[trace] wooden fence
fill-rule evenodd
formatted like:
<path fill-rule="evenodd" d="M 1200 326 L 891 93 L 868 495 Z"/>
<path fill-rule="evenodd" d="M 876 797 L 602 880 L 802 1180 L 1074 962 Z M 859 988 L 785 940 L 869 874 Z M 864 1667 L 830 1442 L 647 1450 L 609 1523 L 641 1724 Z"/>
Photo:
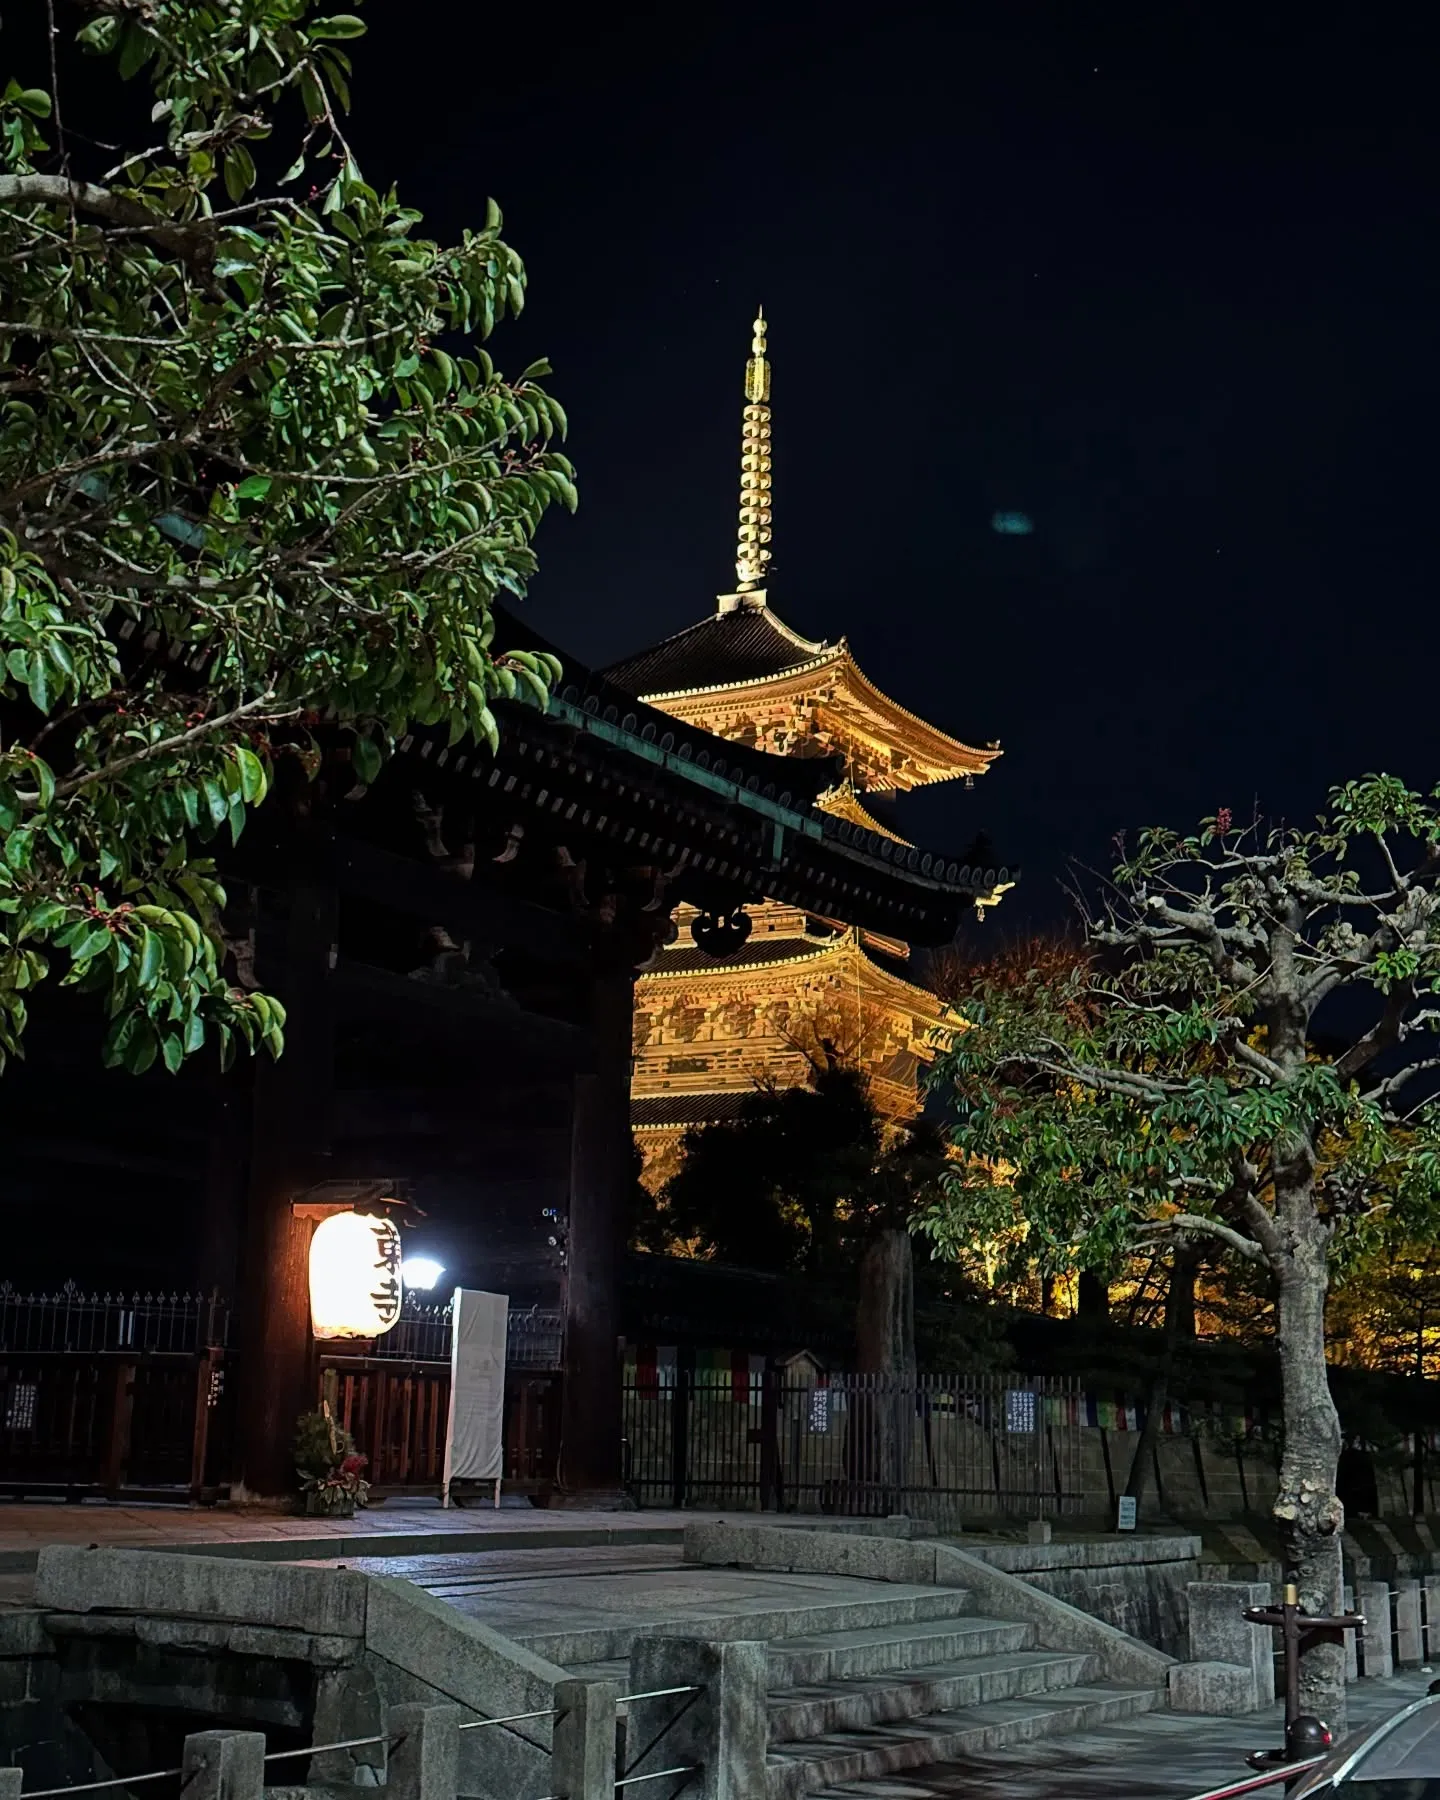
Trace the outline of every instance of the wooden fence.
<path fill-rule="evenodd" d="M 392 1358 L 324 1355 L 320 1361 L 320 1395 L 369 1460 L 366 1472 L 375 1498 L 441 1493 L 451 1376 L 449 1362 L 402 1361 Z M 516 1493 L 538 1492 L 548 1487 L 554 1475 L 558 1450 L 559 1374 L 510 1368 L 506 1376 L 503 1470 L 506 1489 Z"/>
<path fill-rule="evenodd" d="M 12 1496 L 175 1500 L 215 1498 L 229 1478 L 234 1352 L 228 1349 L 230 1311 L 218 1295 L 88 1294 L 70 1285 L 52 1293 L 20 1294 L 0 1283 L 0 1494 Z M 317 1398 L 326 1398 L 367 1457 L 375 1496 L 440 1493 L 449 1403 L 450 1307 L 408 1300 L 400 1325 L 363 1355 L 336 1356 L 317 1349 Z M 513 1491 L 541 1491 L 553 1477 L 558 1451 L 559 1313 L 535 1309 L 511 1314 L 507 1357 L 505 1479 Z"/>

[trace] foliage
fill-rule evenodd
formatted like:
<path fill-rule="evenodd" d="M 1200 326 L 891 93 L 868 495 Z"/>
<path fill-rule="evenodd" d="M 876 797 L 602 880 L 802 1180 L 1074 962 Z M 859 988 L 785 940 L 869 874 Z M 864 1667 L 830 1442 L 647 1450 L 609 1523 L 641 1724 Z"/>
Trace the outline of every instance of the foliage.
<path fill-rule="evenodd" d="M 327 1401 L 320 1410 L 302 1415 L 297 1422 L 294 1459 L 302 1490 L 334 1502 L 343 1500 L 362 1506 L 368 1501 L 369 1485 L 362 1476 L 369 1459 L 357 1453 L 352 1435 L 336 1425 Z"/>
<path fill-rule="evenodd" d="M 988 990 L 1013 988 L 1038 980 L 1053 989 L 1093 959 L 1091 949 L 1071 931 L 1006 937 L 980 957 L 958 945 L 930 952 L 926 959 L 926 982 L 939 997 L 958 1008 Z"/>
<path fill-rule="evenodd" d="M 934 1192 L 946 1154 L 936 1132 L 922 1122 L 906 1132 L 887 1128 L 870 1101 L 863 1076 L 848 1067 L 818 1067 L 810 1087 L 761 1088 L 746 1098 L 737 1117 L 687 1133 L 681 1167 L 663 1189 L 659 1221 L 671 1245 L 686 1244 L 694 1253 L 765 1270 L 803 1269 L 816 1274 L 852 1269 L 873 1232 L 884 1224 L 906 1224 L 925 1196 Z M 652 1227 L 649 1247 L 659 1247 Z"/>
<path fill-rule="evenodd" d="M 1440 1110 L 1436 1104 L 1435 982 L 1440 969 L 1440 790 L 1426 797 L 1383 774 L 1337 787 L 1314 826 L 1236 829 L 1224 808 L 1191 836 L 1147 829 L 1086 918 L 1095 960 L 1054 981 L 1039 975 L 984 986 L 964 1008 L 970 1022 L 936 1069 L 955 1105 L 958 1158 L 924 1227 L 946 1253 L 976 1239 L 1009 1240 L 1015 1260 L 1112 1270 L 1123 1254 L 1160 1239 L 1218 1244 L 1268 1272 L 1276 1287 L 1285 1443 L 1275 1510 L 1304 1602 L 1312 1611 L 1339 1605 L 1341 1508 L 1335 1489 L 1341 1434 L 1326 1367 L 1323 1312 L 1331 1274 L 1387 1243 L 1429 1237 L 1440 1200 Z M 1302 1664 L 1302 1707 L 1323 1716 L 1344 1716 L 1343 1668 L 1332 1647 L 1316 1646 Z"/>
<path fill-rule="evenodd" d="M 934 1070 L 956 1105 L 958 1160 L 924 1226 L 940 1245 L 957 1247 L 980 1234 L 1015 1242 L 1019 1256 L 1049 1269 L 1106 1268 L 1158 1232 L 1206 1237 L 1259 1264 L 1285 1259 L 1275 1213 L 1277 1174 L 1288 1181 L 1297 1163 L 1312 1176 L 1316 1224 L 1333 1259 L 1343 1260 L 1429 1218 L 1440 1188 L 1440 1122 L 1424 1079 L 1440 1062 L 1429 1050 L 1440 1012 L 1427 1002 L 1440 961 L 1436 882 L 1440 869 L 1440 811 L 1390 777 L 1372 777 L 1336 790 L 1315 829 L 1233 830 L 1224 814 L 1187 839 L 1156 829 L 1116 869 L 1104 908 L 1089 920 L 1096 961 L 1079 961 L 1057 981 L 1041 970 L 1018 981 L 984 983 L 964 1008 L 969 1025 Z M 1343 991 L 1372 996 L 1371 1010 L 1332 1055 L 1316 1051 L 1315 1014 Z M 1374 853 L 1377 879 L 1361 881 L 1366 852 Z"/>
<path fill-rule="evenodd" d="M 1440 1252 L 1432 1242 L 1381 1246 L 1350 1268 L 1330 1298 L 1329 1334 L 1337 1359 L 1388 1372 L 1433 1379 L 1440 1367 Z"/>
<path fill-rule="evenodd" d="M 561 407 L 537 385 L 542 363 L 507 382 L 472 342 L 522 305 L 525 275 L 490 202 L 483 225 L 447 247 L 416 235 L 421 216 L 363 178 L 342 130 L 351 67 L 344 43 L 364 31 L 354 15 L 312 16 L 309 0 L 87 0 L 79 43 L 137 86 L 134 148 L 102 151 L 46 89 L 10 82 L 0 109 L 0 875 L 0 1062 L 21 1050 L 28 992 L 49 975 L 106 996 L 106 1062 L 140 1072 L 159 1059 L 171 1071 L 208 1040 L 282 1049 L 282 1008 L 225 982 L 213 846 L 263 800 L 280 754 L 315 770 L 314 725 L 346 736 L 357 781 L 372 781 L 397 734 L 416 720 L 495 744 L 495 696 L 546 703 L 555 660 L 493 647 L 492 599 L 521 592 L 535 565 L 530 540 L 551 501 L 575 502 Z"/>

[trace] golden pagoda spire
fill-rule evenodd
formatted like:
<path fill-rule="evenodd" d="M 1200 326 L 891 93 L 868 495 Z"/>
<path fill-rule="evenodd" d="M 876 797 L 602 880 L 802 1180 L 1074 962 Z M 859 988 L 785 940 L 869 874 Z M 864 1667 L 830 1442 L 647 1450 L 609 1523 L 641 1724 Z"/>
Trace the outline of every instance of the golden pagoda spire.
<path fill-rule="evenodd" d="M 769 554 L 771 512 L 770 371 L 766 356 L 766 324 L 761 307 L 753 324 L 752 353 L 746 369 L 739 522 L 736 565 L 737 593 L 749 593 L 763 588 Z"/>

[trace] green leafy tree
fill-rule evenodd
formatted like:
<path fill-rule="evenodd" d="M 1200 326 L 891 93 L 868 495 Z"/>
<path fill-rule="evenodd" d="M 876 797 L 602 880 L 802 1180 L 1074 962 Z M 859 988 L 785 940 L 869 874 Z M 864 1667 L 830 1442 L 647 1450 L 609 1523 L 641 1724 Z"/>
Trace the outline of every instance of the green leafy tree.
<path fill-rule="evenodd" d="M 282 1049 L 283 1013 L 275 1000 L 227 985 L 217 917 L 224 898 L 205 847 L 264 799 L 278 754 L 316 763 L 313 727 L 348 735 L 358 781 L 372 780 L 397 735 L 414 720 L 496 743 L 495 696 L 545 702 L 559 665 L 492 645 L 494 596 L 521 593 L 535 565 L 530 541 L 548 505 L 575 502 L 561 407 L 538 385 L 543 363 L 507 382 L 475 341 L 523 303 L 524 274 L 490 202 L 483 225 L 447 247 L 418 236 L 419 215 L 364 179 L 343 133 L 355 15 L 312 16 L 308 0 L 86 0 L 79 42 L 135 86 L 134 149 L 100 150 L 49 88 L 10 82 L 0 108 L 0 1062 L 21 1050 L 28 992 L 48 977 L 103 994 L 111 1017 L 105 1061 L 141 1072 L 158 1059 L 171 1071 L 207 1041 Z"/>
<path fill-rule="evenodd" d="M 683 1164 L 663 1189 L 659 1219 L 671 1239 L 719 1260 L 770 1270 L 800 1270 L 819 1275 L 852 1271 L 875 1232 L 906 1226 L 924 1197 L 934 1192 L 945 1157 L 936 1132 L 922 1121 L 910 1130 L 887 1132 L 868 1095 L 863 1075 L 844 1065 L 817 1063 L 809 1086 L 760 1088 L 746 1099 L 736 1118 L 693 1130 L 685 1136 Z"/>
<path fill-rule="evenodd" d="M 1275 1285 L 1285 1441 L 1275 1513 L 1305 1606 L 1322 1613 L 1340 1610 L 1342 1509 L 1335 1493 L 1341 1434 L 1327 1376 L 1325 1318 L 1331 1270 L 1384 1240 L 1427 1236 L 1440 1198 L 1440 1116 L 1434 1103 L 1436 975 L 1440 968 L 1440 808 L 1393 778 L 1377 775 L 1336 789 L 1314 827 L 1237 830 L 1224 810 L 1191 837 L 1150 829 L 1122 860 L 1087 922 L 1098 960 L 1061 980 L 992 986 L 966 1006 L 972 1024 L 937 1068 L 956 1105 L 958 1159 L 945 1198 L 924 1221 L 937 1245 L 954 1251 L 976 1236 L 1011 1239 L 1044 1265 L 1111 1268 L 1126 1251 L 1159 1238 L 1216 1245 L 1268 1272 Z M 1338 1725 L 1344 1717 L 1343 1663 L 1337 1650 L 1320 1646 L 1304 1659 L 1302 1706 Z"/>
<path fill-rule="evenodd" d="M 1350 1269 L 1331 1298 L 1329 1336 L 1349 1362 L 1432 1381 L 1440 1371 L 1440 1248 L 1432 1242 L 1381 1245 Z"/>

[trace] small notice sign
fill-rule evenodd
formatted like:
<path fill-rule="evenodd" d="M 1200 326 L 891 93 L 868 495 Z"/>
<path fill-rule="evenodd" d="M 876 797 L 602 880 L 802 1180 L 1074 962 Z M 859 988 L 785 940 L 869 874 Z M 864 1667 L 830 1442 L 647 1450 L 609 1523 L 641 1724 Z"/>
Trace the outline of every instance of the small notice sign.
<path fill-rule="evenodd" d="M 1135 1531 L 1137 1523 L 1137 1500 L 1133 1497 L 1128 1496 L 1119 1498 L 1117 1509 L 1117 1531 Z"/>
<path fill-rule="evenodd" d="M 1037 1416 L 1036 1393 L 1028 1390 L 1010 1390 L 1005 1393 L 1006 1431 L 1012 1434 L 1034 1434 L 1037 1426 Z"/>

